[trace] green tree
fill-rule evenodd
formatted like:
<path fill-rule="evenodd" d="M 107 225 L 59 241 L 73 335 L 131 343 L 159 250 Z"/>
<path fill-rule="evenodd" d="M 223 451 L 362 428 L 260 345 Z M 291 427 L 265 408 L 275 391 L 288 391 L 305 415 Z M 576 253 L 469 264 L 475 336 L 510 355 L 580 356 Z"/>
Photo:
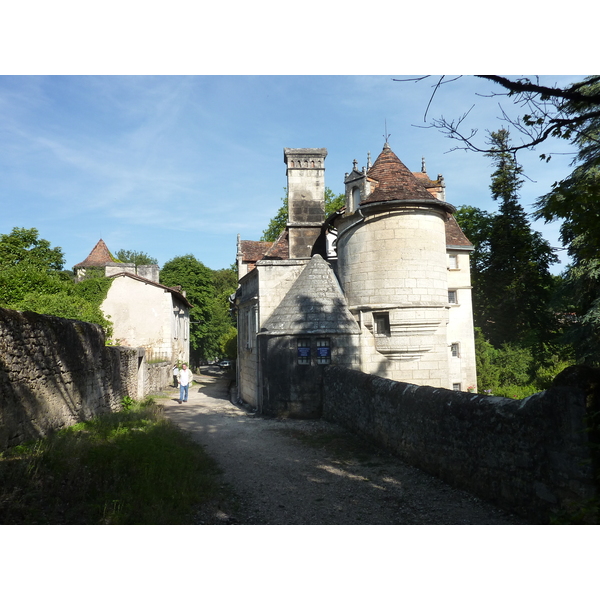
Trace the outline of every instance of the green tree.
<path fill-rule="evenodd" d="M 592 103 L 576 99 L 565 102 L 564 111 L 572 117 L 581 117 L 582 123 L 572 141 L 579 149 L 573 163 L 574 169 L 569 176 L 553 185 L 551 191 L 538 200 L 536 216 L 548 222 L 561 219 L 561 240 L 567 249 L 572 261 L 565 274 L 565 284 L 562 289 L 565 298 L 563 315 L 567 325 L 565 340 L 573 345 L 578 362 L 595 366 L 600 365 L 600 261 L 598 254 L 600 239 L 600 116 L 597 109 L 600 104 L 596 99 L 596 109 Z M 600 80 L 596 78 L 586 78 L 579 90 L 587 98 L 597 98 L 600 94 Z"/>
<path fill-rule="evenodd" d="M 494 215 L 489 232 L 488 247 L 479 277 L 480 291 L 474 290 L 474 295 L 479 293 L 480 325 L 487 339 L 497 348 L 506 343 L 532 344 L 547 341 L 553 328 L 549 304 L 554 281 L 548 268 L 558 260 L 551 247 L 538 232 L 532 230 L 522 207 L 518 201 L 518 191 L 523 182 L 522 170 L 509 150 L 510 138 L 508 130 L 502 129 L 491 134 L 490 139 L 493 152 L 489 154 L 495 167 L 490 188 L 494 199 L 501 202 L 499 212 Z"/>
<path fill-rule="evenodd" d="M 139 265 L 153 265 L 158 263 L 158 260 L 144 252 L 131 250 L 120 249 L 116 254 L 115 258 L 118 262 L 129 263 L 133 264 L 137 267 Z"/>
<path fill-rule="evenodd" d="M 278 210 L 277 215 L 270 220 L 268 227 L 264 230 L 260 241 L 272 242 L 276 241 L 282 231 L 286 228 L 289 214 L 287 189 L 283 188 L 287 195 L 281 199 L 282 205 Z M 324 195 L 325 201 L 325 216 L 327 217 L 334 213 L 345 205 L 345 194 L 341 194 L 335 195 L 330 188 L 326 187 Z"/>
<path fill-rule="evenodd" d="M 270 221 L 267 228 L 263 232 L 260 241 L 271 242 L 275 242 L 282 231 L 286 228 L 288 217 L 288 199 L 287 188 L 284 188 L 285 196 L 281 198 L 282 204 L 277 213 Z"/>
<path fill-rule="evenodd" d="M 237 272 L 237 265 L 233 264 L 228 269 L 224 269 L 213 271 L 213 279 L 215 287 L 216 297 L 214 317 L 217 330 L 221 332 L 218 343 L 219 347 L 219 351 L 218 356 L 225 356 L 229 358 L 235 358 L 237 353 L 237 340 L 236 318 L 231 315 L 229 297 L 235 293 L 238 285 Z"/>
<path fill-rule="evenodd" d="M 207 267 L 192 255 L 177 256 L 166 263 L 160 273 L 160 283 L 169 286 L 181 286 L 186 293 L 188 301 L 193 305 L 190 311 L 190 335 L 191 357 L 194 362 L 210 359 L 220 355 L 220 339 L 223 333 L 224 324 L 223 312 L 220 308 L 212 270 Z"/>
<path fill-rule="evenodd" d="M 15 227 L 10 234 L 0 234 L 0 305 L 10 307 L 22 301 L 27 294 L 35 291 L 39 293 L 56 293 L 65 289 L 69 282 L 69 278 L 62 276 L 60 270 L 64 264 L 64 256 L 60 247 L 51 248 L 50 243 L 46 240 L 39 238 L 38 230 L 34 228 L 29 229 Z"/>
<path fill-rule="evenodd" d="M 94 323 L 102 327 L 107 338 L 112 337 L 112 324 L 104 315 L 98 303 L 90 301 L 75 292 L 79 284 L 72 284 L 72 289 L 65 289 L 52 294 L 29 293 L 18 303 L 13 306 L 14 310 L 31 311 L 41 314 L 51 315 L 69 319 L 73 319 L 90 323 Z"/>
<path fill-rule="evenodd" d="M 4 268 L 24 264 L 34 264 L 47 270 L 54 271 L 60 271 L 65 263 L 64 255 L 60 247 L 51 248 L 47 240 L 38 238 L 38 230 L 34 228 L 30 229 L 15 227 L 10 234 L 0 234 L 0 268 Z"/>
<path fill-rule="evenodd" d="M 92 277 L 81 283 L 75 285 L 70 274 L 60 270 L 64 264 L 64 258 L 61 248 L 57 247 L 52 248 L 47 240 L 39 239 L 37 229 L 14 228 L 11 234 L 0 235 L 0 305 L 20 311 L 29 311 L 95 323 L 101 326 L 107 335 L 111 336 L 112 324 L 105 317 L 100 309 L 100 304 L 104 299 L 112 281 L 103 277 Z"/>
<path fill-rule="evenodd" d="M 345 194 L 341 193 L 336 195 L 330 188 L 326 187 L 324 197 L 325 195 L 325 210 L 326 218 L 328 217 L 345 206 Z"/>

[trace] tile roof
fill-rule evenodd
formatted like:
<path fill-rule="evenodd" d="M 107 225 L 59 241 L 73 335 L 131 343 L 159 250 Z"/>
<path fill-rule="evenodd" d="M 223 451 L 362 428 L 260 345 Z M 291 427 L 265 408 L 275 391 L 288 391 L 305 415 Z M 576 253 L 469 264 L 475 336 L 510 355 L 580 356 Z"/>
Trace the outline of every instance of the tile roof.
<path fill-rule="evenodd" d="M 447 246 L 465 246 L 472 247 L 472 243 L 468 239 L 460 227 L 453 215 L 449 215 L 445 223 L 446 231 L 446 242 Z"/>
<path fill-rule="evenodd" d="M 287 229 L 282 231 L 278 238 L 275 242 L 267 242 L 240 240 L 240 250 L 242 257 L 243 264 L 248 264 L 248 271 L 254 269 L 256 262 L 263 259 L 270 260 L 280 260 L 289 258 L 289 238 Z"/>
<path fill-rule="evenodd" d="M 366 198 L 362 200 L 361 204 L 399 200 L 431 200 L 435 198 L 417 178 L 399 159 L 386 142 L 382 151 L 372 166 L 367 172 L 367 176 L 377 182 L 375 190 Z"/>
<path fill-rule="evenodd" d="M 86 259 L 74 266 L 74 268 L 100 266 L 104 266 L 108 263 L 112 263 L 116 262 L 113 258 L 104 241 L 100 239 Z"/>
<path fill-rule="evenodd" d="M 435 188 L 442 186 L 440 180 L 431 180 L 427 173 L 421 172 L 413 172 L 413 174 L 426 189 Z"/>

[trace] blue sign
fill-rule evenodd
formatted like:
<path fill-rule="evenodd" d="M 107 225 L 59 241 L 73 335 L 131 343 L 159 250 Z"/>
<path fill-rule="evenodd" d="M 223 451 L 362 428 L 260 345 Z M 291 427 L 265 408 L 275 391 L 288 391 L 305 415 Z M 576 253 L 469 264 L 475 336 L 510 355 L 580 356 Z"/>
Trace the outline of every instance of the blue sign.
<path fill-rule="evenodd" d="M 311 354 L 311 348 L 309 347 L 298 347 L 298 357 L 301 358 L 310 358 Z"/>
<path fill-rule="evenodd" d="M 317 347 L 317 357 L 320 358 L 330 358 L 331 356 L 331 351 L 330 347 Z"/>

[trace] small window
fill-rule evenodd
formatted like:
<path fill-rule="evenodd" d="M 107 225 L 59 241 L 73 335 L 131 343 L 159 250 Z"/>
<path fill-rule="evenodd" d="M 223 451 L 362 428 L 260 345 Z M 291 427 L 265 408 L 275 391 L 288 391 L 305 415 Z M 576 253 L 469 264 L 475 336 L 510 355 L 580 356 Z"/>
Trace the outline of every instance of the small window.
<path fill-rule="evenodd" d="M 454 270 L 458 269 L 458 256 L 455 254 L 452 254 L 448 255 L 449 262 L 448 267 L 450 269 L 454 269 Z"/>
<path fill-rule="evenodd" d="M 306 338 L 302 338 L 297 340 L 297 358 L 298 364 L 305 365 L 310 365 L 311 360 L 311 356 L 310 339 Z"/>
<path fill-rule="evenodd" d="M 453 391 L 461 391 L 461 383 L 453 383 L 452 386 Z"/>
<path fill-rule="evenodd" d="M 376 335 L 381 335 L 390 336 L 390 326 L 389 313 L 373 313 L 374 327 L 374 331 Z"/>
<path fill-rule="evenodd" d="M 352 190 L 352 211 L 356 210 L 359 206 L 361 199 L 361 194 L 359 188 L 355 187 Z"/>
<path fill-rule="evenodd" d="M 255 311 L 251 308 L 246 311 L 245 325 L 246 343 L 246 348 L 251 351 L 253 347 L 254 338 L 255 334 Z"/>
<path fill-rule="evenodd" d="M 449 304 L 457 304 L 457 291 L 455 290 L 449 290 L 448 293 L 448 300 Z"/>
<path fill-rule="evenodd" d="M 451 349 L 451 353 L 452 357 L 460 357 L 459 344 L 457 343 L 452 343 L 450 347 Z"/>
<path fill-rule="evenodd" d="M 317 364 L 331 364 L 331 354 L 330 339 L 317 339 L 316 343 L 317 357 Z"/>

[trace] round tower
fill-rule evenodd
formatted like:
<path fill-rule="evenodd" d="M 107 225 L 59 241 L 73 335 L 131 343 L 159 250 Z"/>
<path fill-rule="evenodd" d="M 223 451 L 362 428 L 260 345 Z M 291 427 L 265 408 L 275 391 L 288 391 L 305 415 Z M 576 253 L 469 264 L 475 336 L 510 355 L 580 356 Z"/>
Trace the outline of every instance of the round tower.
<path fill-rule="evenodd" d="M 448 353 L 446 335 L 448 315 L 448 283 L 445 221 L 454 210 L 452 206 L 435 198 L 397 157 L 387 143 L 370 169 L 359 171 L 356 167 L 346 178 L 346 213 L 335 221 L 337 232 L 338 276 L 352 313 L 356 316 L 363 331 L 362 343 L 363 370 L 391 378 L 418 384 L 448 386 Z"/>

